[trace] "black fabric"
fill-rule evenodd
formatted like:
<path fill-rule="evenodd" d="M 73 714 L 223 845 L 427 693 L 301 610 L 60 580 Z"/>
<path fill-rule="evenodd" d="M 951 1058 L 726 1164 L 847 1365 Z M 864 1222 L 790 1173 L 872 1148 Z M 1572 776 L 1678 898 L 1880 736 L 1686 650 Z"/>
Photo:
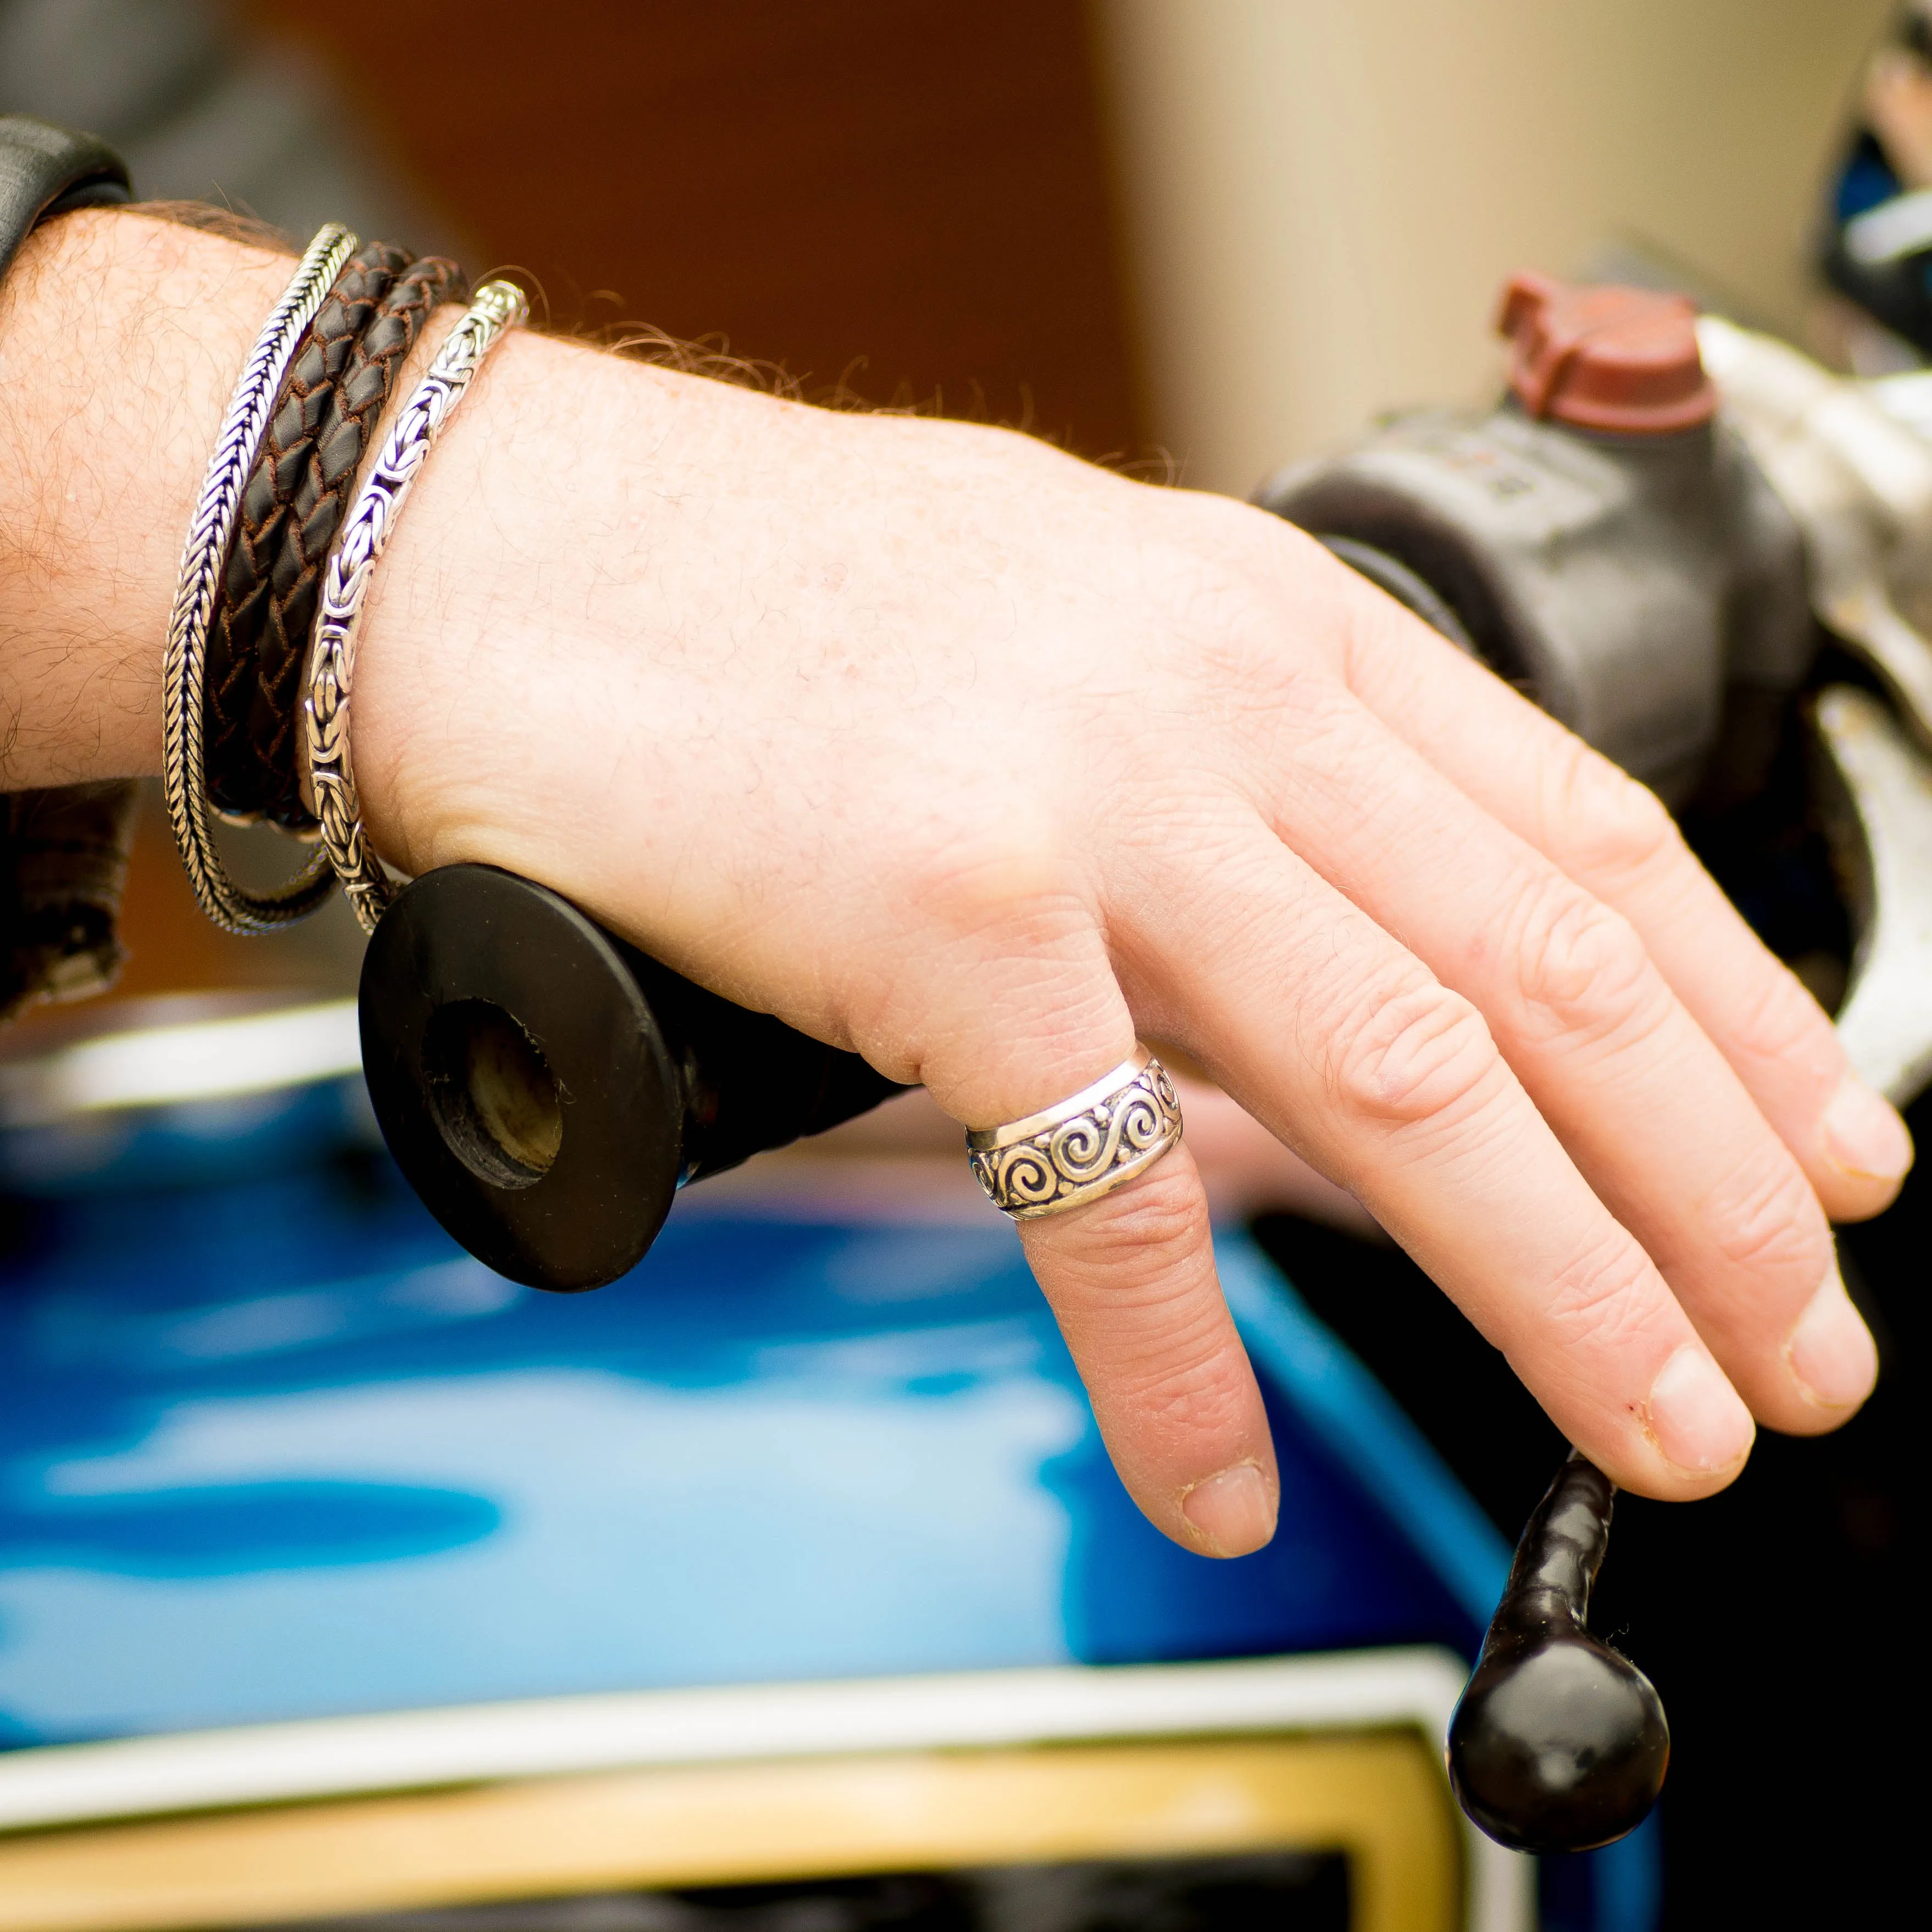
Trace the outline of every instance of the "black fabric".
<path fill-rule="evenodd" d="M 104 783 L 29 792 L 0 799 L 0 1019 L 35 998 L 82 998 L 110 985 L 123 958 L 115 928 L 133 829 L 136 790 L 131 783 Z M 127 202 L 131 194 L 126 166 L 98 138 L 19 116 L 0 117 L 0 276 L 3 276 L 38 222 L 76 208 Z"/>
<path fill-rule="evenodd" d="M 0 796 L 0 1022 L 39 998 L 61 1000 L 87 998 L 111 985 L 125 956 L 116 932 L 139 794 L 132 782 L 110 782 Z"/>
<path fill-rule="evenodd" d="M 4 277 L 26 237 L 41 219 L 81 208 L 124 203 L 132 197 L 127 167 L 98 137 L 23 116 L 0 116 L 0 277 Z"/>

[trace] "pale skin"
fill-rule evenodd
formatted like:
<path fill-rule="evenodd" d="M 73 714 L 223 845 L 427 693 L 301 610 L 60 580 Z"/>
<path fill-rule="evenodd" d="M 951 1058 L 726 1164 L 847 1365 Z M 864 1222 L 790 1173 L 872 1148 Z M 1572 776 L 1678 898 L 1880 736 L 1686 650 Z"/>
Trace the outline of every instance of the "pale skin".
<path fill-rule="evenodd" d="M 1010 432 L 928 421 L 826 412 L 525 334 L 491 360 L 425 470 L 378 574 L 361 641 L 353 752 L 372 836 L 403 871 L 482 860 L 543 880 L 691 976 L 926 1087 L 956 1121 L 982 1127 L 1046 1107 L 1129 1056 L 1136 1037 L 1179 1048 L 1287 1146 L 1360 1201 L 1502 1350 L 1563 1432 L 1630 1490 L 1683 1500 L 1720 1490 L 1744 1466 L 1757 1423 L 1798 1434 L 1837 1426 L 1870 1393 L 1876 1358 L 1837 1274 L 1829 1222 L 1882 1209 L 1912 1159 L 1903 1124 L 1851 1074 L 1826 1016 L 1734 914 L 1652 796 L 1279 520 L 1238 502 L 1132 483 Z M 189 513 L 235 376 L 290 271 L 286 259 L 130 213 L 70 216 L 32 238 L 0 298 L 0 787 L 158 770 L 161 644 Z M 1272 1534 L 1277 1484 L 1260 1396 L 1216 1284 L 1204 1190 L 1185 1142 L 1133 1186 L 1022 1233 L 1125 1484 L 1156 1526 L 1208 1555 L 1240 1555 Z"/>

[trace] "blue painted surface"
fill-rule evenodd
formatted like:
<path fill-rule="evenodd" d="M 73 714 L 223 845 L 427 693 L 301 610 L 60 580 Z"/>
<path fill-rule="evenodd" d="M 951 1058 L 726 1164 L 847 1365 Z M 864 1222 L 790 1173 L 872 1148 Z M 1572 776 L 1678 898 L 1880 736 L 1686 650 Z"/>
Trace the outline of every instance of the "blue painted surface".
<path fill-rule="evenodd" d="M 1592 1869 L 1595 1917 L 1593 1932 L 1653 1932 L 1663 1914 L 1663 1814 L 1655 1810 L 1628 1838 L 1588 1856 Z"/>
<path fill-rule="evenodd" d="M 12 1145 L 2 1165 L 43 1198 L 20 1204 L 0 1271 L 0 1746 L 578 1691 L 1086 1661 L 1148 1661 L 1439 1641 L 1471 1653 L 1507 1570 L 1508 1548 L 1403 1415 L 1244 1237 L 1221 1240 L 1222 1279 L 1262 1384 L 1281 1460 L 1282 1528 L 1268 1550 L 1232 1564 L 1201 1562 L 1142 1521 L 1108 1466 L 1076 1377 L 1007 1227 L 826 1227 L 680 1210 L 642 1268 L 599 1294 L 555 1298 L 515 1288 L 460 1254 L 380 1160 L 358 1172 L 313 1162 L 327 1096 L 244 1121 L 194 1109 L 126 1137 Z M 1649 1828 L 1619 1847 L 1568 1862 L 1553 1922 L 1594 1932 L 1648 1932 L 1657 1917 L 1658 1837 Z"/>
<path fill-rule="evenodd" d="M 1217 1242 L 1217 1264 L 1224 1291 L 1259 1374 L 1288 1390 L 1308 1426 L 1342 1460 L 1449 1589 L 1474 1629 L 1486 1628 L 1508 1578 L 1512 1551 L 1420 1433 L 1368 1371 L 1310 1311 L 1252 1242 L 1224 1238 Z"/>
<path fill-rule="evenodd" d="M 199 1188 L 314 1166 L 318 1151 L 346 1144 L 380 1148 L 380 1135 L 360 1077 L 212 1101 L 88 1116 L 28 1130 L 0 1130 L 0 1190 L 31 1197 L 74 1198 L 160 1188 Z"/>
<path fill-rule="evenodd" d="M 1265 1552 L 1230 1565 L 1191 1558 L 1144 1524 L 1108 1467 L 1070 1363 L 1006 1225 L 915 1229 L 802 1226 L 680 1214 L 640 1270 L 597 1295 L 554 1298 L 512 1287 L 460 1254 L 386 1174 L 358 1192 L 328 1168 L 238 1184 L 44 1203 L 0 1281 L 0 1720 L 14 1743 L 577 1691 L 1090 1660 L 1115 1662 L 1472 1639 L 1482 1615 L 1468 1582 L 1497 1550 L 1444 1561 L 1443 1538 L 1414 1540 L 1412 1504 L 1384 1508 L 1333 1397 L 1298 1401 L 1290 1354 L 1314 1332 L 1245 1244 L 1231 1250 L 1282 1454 L 1282 1532 Z"/>

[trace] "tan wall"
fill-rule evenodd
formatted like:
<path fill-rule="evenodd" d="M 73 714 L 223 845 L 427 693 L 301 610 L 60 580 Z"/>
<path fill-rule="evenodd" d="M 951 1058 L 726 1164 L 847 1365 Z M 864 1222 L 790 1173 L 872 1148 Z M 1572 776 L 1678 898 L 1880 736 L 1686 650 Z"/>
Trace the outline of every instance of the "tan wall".
<path fill-rule="evenodd" d="M 1126 208 L 1152 427 L 1195 484 L 1245 493 L 1276 462 L 1346 438 L 1378 408 L 1481 394 L 1498 367 L 1486 328 L 1498 284 L 1520 265 L 1573 271 L 1615 235 L 1636 233 L 1696 265 L 1780 327 L 1802 325 L 1804 236 L 1860 56 L 1891 0 L 1093 0 Z"/>

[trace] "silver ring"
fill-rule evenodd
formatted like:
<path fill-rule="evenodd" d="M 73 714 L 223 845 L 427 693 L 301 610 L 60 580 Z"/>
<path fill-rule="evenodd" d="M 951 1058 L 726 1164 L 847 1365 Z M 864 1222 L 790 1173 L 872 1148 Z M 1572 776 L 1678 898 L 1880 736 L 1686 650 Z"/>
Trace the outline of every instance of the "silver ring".
<path fill-rule="evenodd" d="M 472 305 L 441 346 L 421 382 L 406 402 L 350 508 L 341 536 L 328 560 L 306 674 L 302 740 L 323 850 L 364 932 L 373 932 L 394 890 L 365 835 L 350 753 L 350 716 L 358 629 L 374 571 L 415 481 L 450 414 L 458 407 L 485 356 L 506 332 L 527 318 L 527 298 L 514 284 L 497 279 L 477 290 Z"/>
<path fill-rule="evenodd" d="M 220 581 L 244 487 L 261 445 L 283 377 L 311 322 L 358 241 L 352 232 L 332 222 L 320 229 L 260 335 L 233 393 L 202 489 L 184 548 L 167 636 L 164 668 L 164 794 L 170 824 L 190 884 L 204 913 L 223 928 L 239 933 L 263 933 L 291 923 L 317 909 L 328 897 L 332 883 L 326 860 L 318 854 L 292 880 L 270 893 L 248 892 L 230 876 L 214 844 L 203 768 L 206 644 Z"/>
<path fill-rule="evenodd" d="M 1014 1220 L 1032 1220 L 1066 1211 L 1101 1197 L 1149 1168 L 1182 1138 L 1182 1116 L 1172 1080 L 1160 1062 L 1143 1046 L 1136 1056 L 1054 1107 L 995 1128 L 968 1132 L 968 1162 L 978 1182 L 995 1206 Z"/>

